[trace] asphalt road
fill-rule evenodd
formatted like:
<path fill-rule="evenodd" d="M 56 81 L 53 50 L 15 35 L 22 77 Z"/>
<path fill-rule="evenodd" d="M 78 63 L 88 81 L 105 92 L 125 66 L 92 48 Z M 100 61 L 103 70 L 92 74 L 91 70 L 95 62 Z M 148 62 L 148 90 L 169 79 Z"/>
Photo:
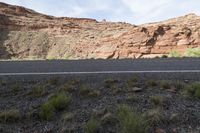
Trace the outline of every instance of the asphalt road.
<path fill-rule="evenodd" d="M 172 72 L 170 73 L 177 72 L 185 72 L 200 73 L 200 58 L 184 58 L 182 59 L 137 59 L 133 60 L 129 59 L 121 60 L 81 60 L 77 61 L 67 60 L 57 60 L 35 61 L 1 61 L 0 64 L 0 75 L 7 75 L 26 74 L 24 75 L 33 74 L 68 74 L 101 73 L 146 73 L 150 72 L 154 73 L 165 72 Z"/>

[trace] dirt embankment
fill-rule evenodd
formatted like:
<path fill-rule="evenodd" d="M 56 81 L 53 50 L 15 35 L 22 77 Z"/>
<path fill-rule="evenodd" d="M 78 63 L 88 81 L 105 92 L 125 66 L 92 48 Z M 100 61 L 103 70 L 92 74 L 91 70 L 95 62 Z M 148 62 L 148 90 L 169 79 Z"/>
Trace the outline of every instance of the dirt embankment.
<path fill-rule="evenodd" d="M 71 18 L 65 17 L 59 18 L 38 13 L 32 10 L 23 7 L 8 5 L 0 2 L 0 59 L 9 59 L 13 58 L 20 59 L 87 59 L 95 58 L 94 59 L 100 58 L 107 59 L 114 58 L 112 59 L 125 58 L 150 58 L 169 54 L 174 49 L 182 54 L 187 48 L 192 48 L 200 46 L 200 17 L 192 14 L 161 22 L 149 24 L 139 25 L 138 26 L 120 22 L 116 23 L 103 21 L 98 23 L 95 19 L 79 18 Z"/>

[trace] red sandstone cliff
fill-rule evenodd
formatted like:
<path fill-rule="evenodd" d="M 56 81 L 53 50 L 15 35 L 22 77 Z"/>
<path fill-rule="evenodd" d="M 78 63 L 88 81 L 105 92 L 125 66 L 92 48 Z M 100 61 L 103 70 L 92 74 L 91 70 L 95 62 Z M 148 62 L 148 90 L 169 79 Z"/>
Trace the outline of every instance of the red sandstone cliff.
<path fill-rule="evenodd" d="M 169 54 L 173 50 L 175 50 L 183 53 L 187 48 L 192 48 L 200 46 L 200 17 L 194 14 L 190 14 L 185 16 L 161 22 L 141 25 L 137 26 L 126 23 L 98 22 L 94 19 L 78 18 L 69 18 L 67 17 L 59 18 L 38 13 L 32 10 L 17 6 L 8 5 L 0 2 L 0 58 L 3 59 L 15 58 L 26 59 L 24 58 L 31 59 L 31 58 L 38 59 L 52 58 L 59 59 L 80 59 L 101 58 L 105 59 L 114 58 L 114 59 L 121 58 L 129 58 L 152 57 L 160 56 Z"/>

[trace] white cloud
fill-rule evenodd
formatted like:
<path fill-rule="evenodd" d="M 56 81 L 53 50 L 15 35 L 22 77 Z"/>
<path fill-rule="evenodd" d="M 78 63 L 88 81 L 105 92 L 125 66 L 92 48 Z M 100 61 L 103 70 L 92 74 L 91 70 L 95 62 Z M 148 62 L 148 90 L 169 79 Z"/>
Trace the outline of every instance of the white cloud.
<path fill-rule="evenodd" d="M 68 16 L 75 17 L 79 17 L 85 13 L 86 11 L 86 10 L 78 6 L 76 6 L 72 8 L 72 10 L 66 13 L 67 12 L 59 13 L 63 15 L 56 15 L 59 16 L 63 16 L 64 14 Z"/>
<path fill-rule="evenodd" d="M 192 12 L 198 14 L 199 14 L 200 10 L 200 9 L 198 6 L 200 5 L 200 1 L 198 0 L 181 0 L 183 1 L 175 0 L 133 0 L 122 0 L 124 4 L 125 5 L 130 9 L 133 16 L 134 20 L 129 22 L 139 24 L 143 23 L 159 21 L 171 18 L 176 17 L 183 15 L 185 15 Z"/>
<path fill-rule="evenodd" d="M 159 21 L 178 16 L 187 14 L 192 12 L 195 13 L 200 14 L 200 10 L 199 6 L 200 4 L 200 0 L 143 0 L 39 0 L 0 0 L 2 2 L 24 6 L 35 10 L 39 12 L 51 15 L 58 16 L 80 17 L 84 17 L 95 18 L 101 20 L 105 18 L 110 21 L 123 21 L 132 23 L 137 24 L 145 23 L 155 21 Z"/>
<path fill-rule="evenodd" d="M 147 12 L 152 10 L 156 8 L 157 7 L 163 6 L 163 5 L 168 3 L 168 2 L 172 0 L 158 0 L 160 1 L 156 0 L 122 0 L 122 1 L 132 12 L 139 13 L 143 12 L 147 13 Z"/>

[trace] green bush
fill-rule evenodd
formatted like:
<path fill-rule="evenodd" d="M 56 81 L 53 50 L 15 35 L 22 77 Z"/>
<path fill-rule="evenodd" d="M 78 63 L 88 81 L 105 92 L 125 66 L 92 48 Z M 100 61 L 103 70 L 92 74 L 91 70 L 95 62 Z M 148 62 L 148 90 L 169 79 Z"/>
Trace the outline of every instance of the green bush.
<path fill-rule="evenodd" d="M 5 86 L 6 85 L 6 81 L 4 80 L 0 80 L 0 86 Z"/>
<path fill-rule="evenodd" d="M 168 55 L 162 55 L 161 58 L 168 58 Z"/>
<path fill-rule="evenodd" d="M 200 99 L 200 88 L 199 88 L 195 90 L 195 95 L 194 96 Z"/>
<path fill-rule="evenodd" d="M 91 91 L 91 89 L 89 87 L 85 86 L 81 86 L 79 92 L 79 94 L 83 96 L 87 96 Z"/>
<path fill-rule="evenodd" d="M 186 95 L 193 96 L 199 98 L 200 98 L 200 83 L 198 82 L 194 83 L 192 83 L 192 84 L 187 86 L 186 88 L 185 86 L 184 93 Z"/>
<path fill-rule="evenodd" d="M 74 115 L 74 114 L 69 112 L 66 112 L 62 115 L 62 119 L 65 124 L 67 121 L 71 121 L 73 119 Z"/>
<path fill-rule="evenodd" d="M 31 92 L 29 93 L 35 97 L 40 97 L 44 96 L 46 92 L 46 88 L 45 85 L 37 84 L 39 85 L 37 85 L 33 87 Z"/>
<path fill-rule="evenodd" d="M 138 82 L 138 77 L 135 76 L 133 77 L 127 81 L 127 86 L 130 87 L 136 87 L 136 86 Z"/>
<path fill-rule="evenodd" d="M 12 92 L 15 94 L 17 94 L 20 90 L 21 89 L 21 85 L 19 83 L 15 83 L 12 87 Z"/>
<path fill-rule="evenodd" d="M 148 129 L 148 124 L 146 120 L 142 114 L 136 112 L 131 110 L 130 108 L 125 105 L 123 105 L 118 108 L 117 116 L 120 123 L 121 131 L 123 133 L 146 133 Z"/>
<path fill-rule="evenodd" d="M 161 80 L 163 81 L 160 81 L 160 85 L 162 89 L 170 89 L 171 87 L 170 82 L 165 80 Z"/>
<path fill-rule="evenodd" d="M 187 57 L 200 57 L 200 48 L 191 48 L 187 49 L 184 55 Z"/>
<path fill-rule="evenodd" d="M 51 98 L 50 97 L 49 103 L 51 103 L 56 110 L 61 110 L 67 107 L 65 106 L 68 106 L 69 102 L 70 104 L 71 99 L 68 94 L 64 93 L 59 93 L 61 94 L 58 94 L 54 96 Z"/>
<path fill-rule="evenodd" d="M 85 126 L 84 129 L 86 133 L 97 133 L 99 125 L 99 122 L 96 120 L 92 119 L 88 121 Z"/>
<path fill-rule="evenodd" d="M 66 91 L 64 92 L 69 92 L 70 93 L 75 91 L 75 87 L 76 86 L 66 83 L 60 87 L 59 90 L 61 92 Z"/>
<path fill-rule="evenodd" d="M 183 90 L 185 87 L 185 83 L 181 82 L 183 81 L 178 81 L 178 80 L 174 82 L 173 81 L 173 85 L 176 89 L 177 90 Z"/>
<path fill-rule="evenodd" d="M 135 102 L 139 99 L 134 95 L 129 95 L 126 99 L 126 101 L 131 102 Z"/>
<path fill-rule="evenodd" d="M 163 105 L 164 101 L 163 97 L 159 96 L 152 96 L 151 95 L 150 100 L 154 105 L 161 105 L 159 106 Z"/>
<path fill-rule="evenodd" d="M 98 97 L 100 95 L 100 91 L 92 89 L 88 88 L 90 87 L 85 86 L 81 86 L 79 91 L 79 95 L 83 96 L 84 97 Z"/>
<path fill-rule="evenodd" d="M 79 84 L 80 84 L 80 80 L 76 79 L 71 79 L 73 80 L 68 81 L 62 85 L 59 89 L 59 91 L 66 91 L 70 93 L 74 92 Z"/>
<path fill-rule="evenodd" d="M 104 81 L 105 85 L 106 88 L 110 88 L 113 89 L 114 88 L 115 90 L 116 85 L 119 81 L 117 79 L 109 78 Z"/>
<path fill-rule="evenodd" d="M 90 97 L 95 97 L 93 98 L 100 96 L 100 91 L 96 90 L 92 90 L 88 95 Z"/>
<path fill-rule="evenodd" d="M 169 53 L 169 57 L 181 57 L 181 54 L 177 51 L 172 51 Z"/>
<path fill-rule="evenodd" d="M 152 109 L 146 112 L 146 117 L 148 121 L 148 122 L 151 126 L 155 126 L 164 122 L 165 120 L 165 118 L 163 112 L 159 109 Z"/>
<path fill-rule="evenodd" d="M 18 109 L 12 109 L 8 110 L 5 111 L 1 112 L 0 113 L 0 122 L 14 122 L 18 121 L 21 117 L 20 112 Z"/>
<path fill-rule="evenodd" d="M 48 82 L 50 85 L 57 85 L 59 82 L 59 77 L 52 77 L 54 78 L 50 78 Z"/>
<path fill-rule="evenodd" d="M 81 81 L 78 79 L 73 79 L 68 82 L 70 85 L 75 85 L 73 86 L 78 85 L 79 85 Z"/>
<path fill-rule="evenodd" d="M 112 115 L 112 113 L 108 112 L 102 116 L 101 119 L 101 125 L 113 125 L 117 124 L 117 118 Z"/>
<path fill-rule="evenodd" d="M 181 116 L 180 115 L 176 113 L 172 113 L 169 119 L 169 120 L 171 123 L 175 123 L 179 121 L 179 119 Z"/>
<path fill-rule="evenodd" d="M 42 112 L 41 110 L 40 117 L 44 120 L 50 121 L 49 120 L 53 118 L 51 117 L 53 117 L 55 113 L 55 109 L 52 104 L 47 102 L 48 103 L 43 104 L 41 108 Z"/>
<path fill-rule="evenodd" d="M 62 93 L 58 94 L 50 98 L 47 102 L 43 104 L 41 108 L 41 112 L 40 115 L 42 119 L 46 120 L 50 120 L 54 115 L 56 111 L 59 111 L 65 109 L 68 105 L 70 103 L 71 99 L 69 95 L 65 93 Z"/>
<path fill-rule="evenodd" d="M 155 80 L 151 79 L 152 80 L 148 80 L 146 84 L 151 87 L 157 86 L 157 82 Z"/>

